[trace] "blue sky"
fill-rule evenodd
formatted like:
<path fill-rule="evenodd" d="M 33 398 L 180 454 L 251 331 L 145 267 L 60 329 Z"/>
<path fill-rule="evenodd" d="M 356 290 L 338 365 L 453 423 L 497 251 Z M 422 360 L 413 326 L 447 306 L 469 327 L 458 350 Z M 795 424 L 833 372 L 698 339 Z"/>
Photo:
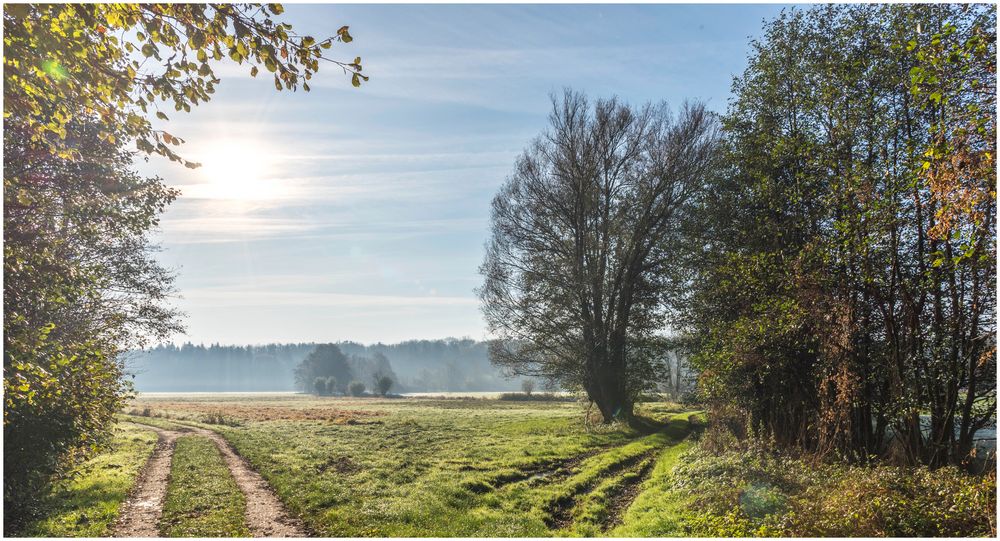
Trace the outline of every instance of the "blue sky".
<path fill-rule="evenodd" d="M 143 172 L 157 174 L 184 193 L 164 215 L 157 238 L 162 247 L 160 261 L 178 271 L 176 306 L 187 313 L 187 334 L 174 340 L 247 344 L 271 342 L 352 340 L 366 342 L 457 336 L 486 337 L 474 290 L 488 230 L 489 203 L 523 147 L 546 127 L 550 94 L 568 86 L 596 97 L 616 95 L 630 102 L 702 100 L 718 112 L 725 109 L 733 76 L 745 68 L 749 39 L 759 35 L 763 19 L 777 15 L 781 5 L 544 6 L 376 5 L 286 5 L 286 16 L 299 32 L 325 38 L 347 23 L 355 41 L 329 50 L 343 60 L 360 56 L 372 81 L 355 90 L 343 74 L 327 65 L 310 84 L 312 92 L 276 92 L 268 78 L 250 79 L 247 66 L 225 65 L 216 70 L 223 80 L 213 101 L 171 121 L 168 131 L 187 140 L 183 153 L 206 164 L 195 172 L 156 158 L 139 165 Z"/>

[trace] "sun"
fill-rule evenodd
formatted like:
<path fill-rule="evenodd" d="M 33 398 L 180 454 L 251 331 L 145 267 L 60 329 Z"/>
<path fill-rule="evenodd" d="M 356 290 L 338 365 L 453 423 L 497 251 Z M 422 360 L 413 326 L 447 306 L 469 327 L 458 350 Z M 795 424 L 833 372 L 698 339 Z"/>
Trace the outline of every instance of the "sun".
<path fill-rule="evenodd" d="M 200 183 L 195 186 L 192 194 L 202 198 L 244 200 L 256 200 L 274 198 L 281 194 L 280 183 L 274 178 L 275 168 L 270 153 L 259 144 L 246 141 L 224 141 L 211 146 L 199 156 L 202 165 L 197 171 Z"/>

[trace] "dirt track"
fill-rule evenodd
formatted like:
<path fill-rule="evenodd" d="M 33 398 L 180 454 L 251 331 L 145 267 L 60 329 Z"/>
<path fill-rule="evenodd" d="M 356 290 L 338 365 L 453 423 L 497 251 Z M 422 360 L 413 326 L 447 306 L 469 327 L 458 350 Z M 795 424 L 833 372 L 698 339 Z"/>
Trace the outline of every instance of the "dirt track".
<path fill-rule="evenodd" d="M 244 495 L 246 503 L 245 521 L 253 537 L 307 537 L 307 531 L 301 522 L 291 516 L 269 487 L 264 479 L 247 464 L 220 435 L 212 431 L 193 427 L 176 430 L 167 430 L 146 425 L 141 426 L 158 433 L 158 440 L 153 453 L 140 475 L 135 487 L 123 506 L 112 533 L 113 537 L 159 537 L 158 526 L 166 494 L 173 452 L 177 438 L 186 434 L 196 434 L 212 440 L 218 447 L 238 487 Z"/>
<path fill-rule="evenodd" d="M 113 528 L 112 537 L 158 537 L 159 533 L 157 525 L 162 513 L 176 439 L 183 433 L 178 431 L 170 431 L 148 426 L 143 427 L 157 432 L 158 439 L 153 452 L 140 474 L 135 486 L 128 498 L 123 504 L 119 517 Z"/>
<path fill-rule="evenodd" d="M 254 537 L 306 537 L 307 533 L 302 523 L 291 516 L 260 474 L 253 470 L 245 460 L 237 454 L 228 443 L 218 434 L 209 430 L 195 428 L 194 432 L 214 441 L 219 449 L 236 483 L 245 496 L 246 504 L 246 524 Z"/>

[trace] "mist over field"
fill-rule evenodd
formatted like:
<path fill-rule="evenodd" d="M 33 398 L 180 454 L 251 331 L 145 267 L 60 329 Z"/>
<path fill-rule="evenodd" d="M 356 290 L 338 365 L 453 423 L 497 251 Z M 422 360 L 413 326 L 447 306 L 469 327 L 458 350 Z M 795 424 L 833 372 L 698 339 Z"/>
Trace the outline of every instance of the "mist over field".
<path fill-rule="evenodd" d="M 184 344 L 180 345 L 168 344 L 130 353 L 126 361 L 126 371 L 134 376 L 134 387 L 137 392 L 248 392 L 308 390 L 296 386 L 294 370 L 316 347 L 317 343 L 271 344 L 252 346 Z M 521 378 L 507 379 L 489 360 L 486 342 L 464 339 L 447 338 L 438 340 L 414 340 L 391 344 L 366 345 L 353 342 L 335 343 L 348 358 L 353 368 L 353 379 L 368 383 L 377 370 L 371 362 L 381 354 L 388 362 L 390 368 L 381 370 L 395 374 L 393 392 L 464 392 L 509 391 L 521 389 Z"/>

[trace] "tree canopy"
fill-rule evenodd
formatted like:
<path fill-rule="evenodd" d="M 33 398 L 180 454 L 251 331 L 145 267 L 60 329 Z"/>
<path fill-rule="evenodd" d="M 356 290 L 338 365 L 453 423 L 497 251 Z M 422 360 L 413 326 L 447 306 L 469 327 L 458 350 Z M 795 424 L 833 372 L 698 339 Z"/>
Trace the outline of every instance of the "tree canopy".
<path fill-rule="evenodd" d="M 353 41 L 347 26 L 340 27 L 333 36 L 321 39 L 296 33 L 290 24 L 274 19 L 285 11 L 280 4 L 4 4 L 4 118 L 23 126 L 25 137 L 41 148 L 47 148 L 67 158 L 81 157 L 80 149 L 68 141 L 70 124 L 86 117 L 100 120 L 99 136 L 111 142 L 118 138 L 133 139 L 140 152 L 158 154 L 193 167 L 198 165 L 183 159 L 174 148 L 184 141 L 164 130 L 153 128 L 152 117 L 165 121 L 175 112 L 190 112 L 193 106 L 209 100 L 219 82 L 212 65 L 226 58 L 248 66 L 249 75 L 256 76 L 264 69 L 272 76 L 276 90 L 310 90 L 308 82 L 319 69 L 321 60 L 350 73 L 354 87 L 365 81 L 360 57 L 339 61 L 325 55 L 334 44 Z"/>
<path fill-rule="evenodd" d="M 590 102 L 581 94 L 568 91 L 553 106 L 549 130 L 532 143 L 517 162 L 514 171 L 492 202 L 492 231 L 481 272 L 485 282 L 479 292 L 486 323 L 497 338 L 491 348 L 491 359 L 514 374 L 540 376 L 570 389 L 584 389 L 606 420 L 630 417 L 638 394 L 654 385 L 663 351 L 657 335 L 664 326 L 671 293 L 676 244 L 690 203 L 697 198 L 712 167 L 717 138 L 717 123 L 702 105 L 685 105 L 675 118 L 664 105 L 631 107 L 615 99 Z"/>
<path fill-rule="evenodd" d="M 971 451 L 973 434 L 994 419 L 996 404 L 996 364 L 995 161 L 995 93 L 985 91 L 995 83 L 995 10 L 991 7 L 888 5 L 842 6 L 787 11 L 766 26 L 762 39 L 753 43 L 747 70 L 733 82 L 734 97 L 723 122 L 726 139 L 723 174 L 715 177 L 703 206 L 701 234 L 692 240 L 694 269 L 683 321 L 703 395 L 721 415 L 731 410 L 749 418 L 751 431 L 784 444 L 860 460 L 889 453 L 904 461 L 937 465 L 961 461 Z"/>
<path fill-rule="evenodd" d="M 344 355 L 338 346 L 334 344 L 320 344 L 294 369 L 296 381 L 302 389 L 308 390 L 312 388 L 314 381 L 319 378 L 333 377 L 343 387 L 354 378 L 354 373 L 348 361 L 348 357 Z"/>

